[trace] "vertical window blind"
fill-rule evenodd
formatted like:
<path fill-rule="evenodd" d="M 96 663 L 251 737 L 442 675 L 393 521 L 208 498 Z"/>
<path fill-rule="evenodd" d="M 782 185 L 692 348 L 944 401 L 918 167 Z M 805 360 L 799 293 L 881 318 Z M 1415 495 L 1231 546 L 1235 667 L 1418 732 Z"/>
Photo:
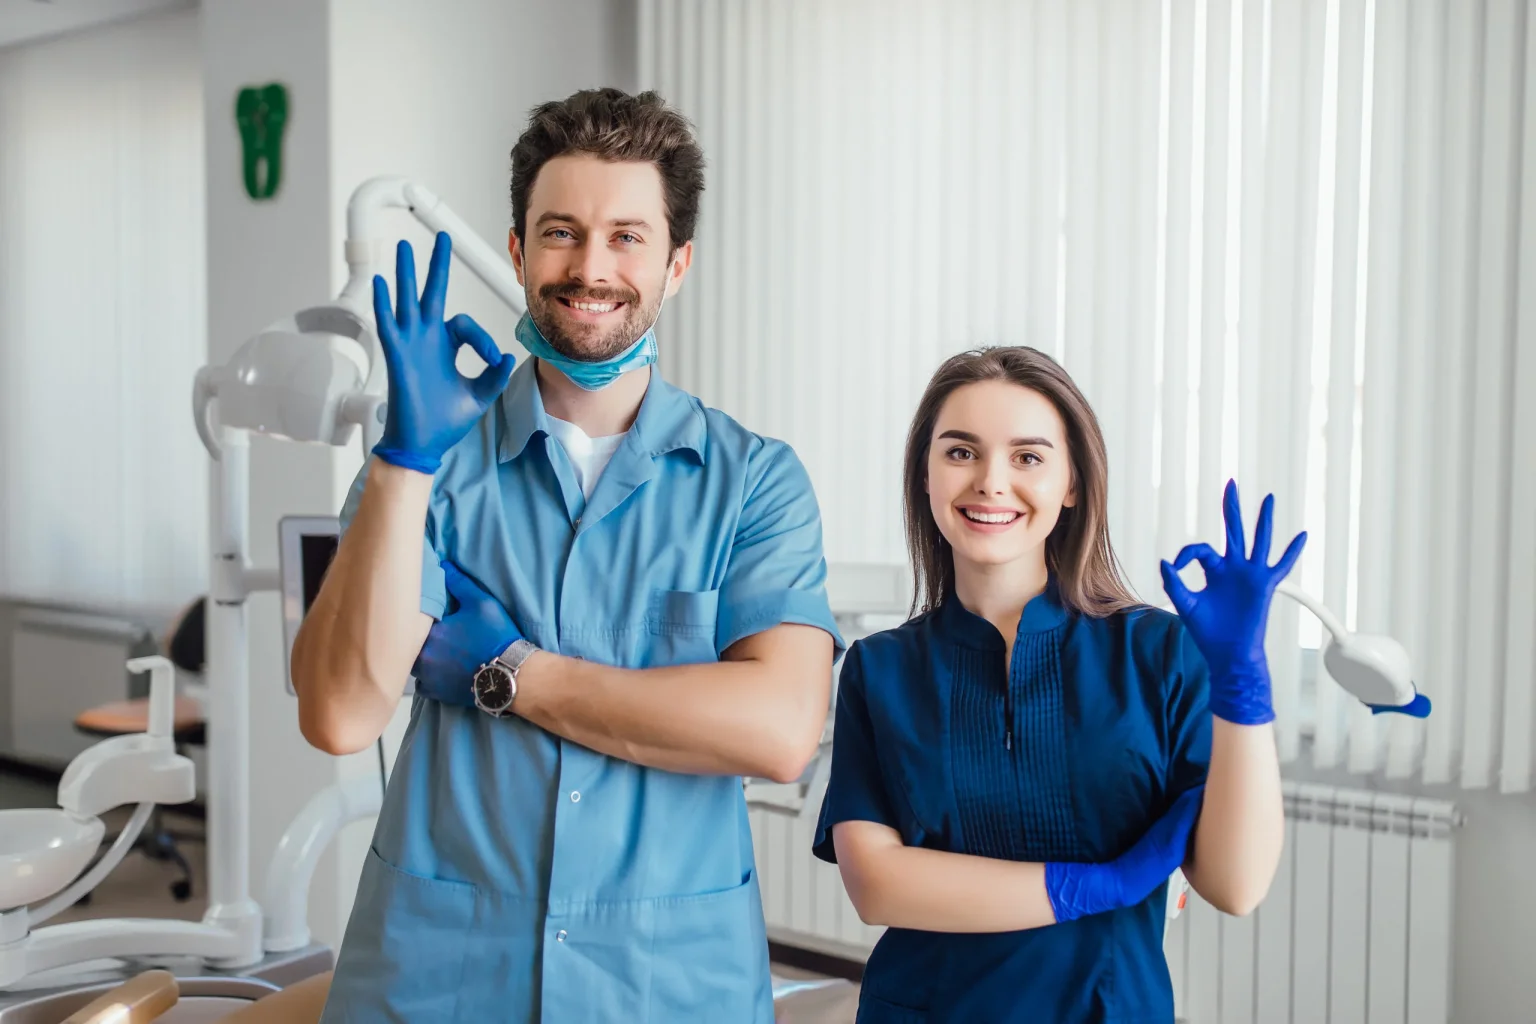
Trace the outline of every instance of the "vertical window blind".
<path fill-rule="evenodd" d="M 974 345 L 1027 343 L 1059 357 L 1095 406 L 1110 448 L 1112 538 L 1138 592 L 1160 603 L 1158 561 L 1196 538 L 1220 544 L 1223 481 L 1239 480 L 1250 525 L 1265 492 L 1277 495 L 1276 535 L 1311 534 L 1297 580 L 1362 631 L 1390 633 L 1406 645 L 1436 712 L 1427 722 L 1369 714 L 1325 678 L 1304 673 L 1321 632 L 1288 601 L 1277 601 L 1270 628 L 1281 756 L 1365 773 L 1525 792 L 1531 785 L 1536 659 L 1536 323 L 1536 191 L 1521 186 L 1536 170 L 1536 32 L 1525 0 L 1162 0 L 643 0 L 638 18 L 641 77 L 695 121 L 710 165 L 693 272 L 663 323 L 663 368 L 670 378 L 761 432 L 789 440 L 809 467 L 822 506 L 831 561 L 901 563 L 900 460 L 905 431 L 923 384 L 942 358 Z"/>
<path fill-rule="evenodd" d="M 132 611 L 164 613 L 202 592 L 205 574 L 208 507 L 206 459 L 191 422 L 190 394 L 193 375 L 206 358 L 202 96 L 197 11 L 180 11 L 0 51 L 0 594 Z"/>

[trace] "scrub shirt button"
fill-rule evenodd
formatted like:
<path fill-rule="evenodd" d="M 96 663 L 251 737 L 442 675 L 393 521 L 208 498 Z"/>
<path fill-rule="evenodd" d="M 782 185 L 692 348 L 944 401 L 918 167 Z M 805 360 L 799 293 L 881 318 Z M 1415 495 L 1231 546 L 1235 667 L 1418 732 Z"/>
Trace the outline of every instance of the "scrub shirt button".
<path fill-rule="evenodd" d="M 572 791 L 570 795 L 570 800 L 574 803 L 578 803 L 581 799 L 581 793 L 578 791 Z"/>
<path fill-rule="evenodd" d="M 562 929 L 557 932 L 555 937 L 557 942 L 563 943 L 567 939 L 567 934 L 566 930 Z"/>

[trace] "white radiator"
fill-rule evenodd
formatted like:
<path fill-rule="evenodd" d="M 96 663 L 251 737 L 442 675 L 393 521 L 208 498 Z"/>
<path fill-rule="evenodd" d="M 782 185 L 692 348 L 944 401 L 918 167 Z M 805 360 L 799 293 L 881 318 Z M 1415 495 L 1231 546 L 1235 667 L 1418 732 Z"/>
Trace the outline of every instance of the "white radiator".
<path fill-rule="evenodd" d="M 1450 803 L 1286 781 L 1287 830 L 1284 856 L 1268 897 L 1256 914 L 1240 919 L 1217 913 L 1190 891 L 1187 910 L 1170 924 L 1165 944 L 1180 1020 L 1189 1024 L 1444 1024 L 1448 1021 L 1455 809 Z M 882 930 L 861 923 L 843 888 L 836 868 L 813 858 L 810 848 L 824 784 L 825 758 L 820 770 L 802 786 L 749 786 L 754 844 L 769 936 L 776 941 L 860 960 L 867 954 Z"/>
<path fill-rule="evenodd" d="M 800 815 L 755 806 L 750 815 L 766 925 L 772 940 L 862 962 L 884 929 L 862 923 L 843 886 L 837 867 L 816 859 L 810 851 L 824 783 L 812 789 L 813 800 Z M 772 787 L 787 792 L 791 787 Z"/>
<path fill-rule="evenodd" d="M 769 936 L 775 941 L 862 962 L 884 929 L 863 924 L 844 889 L 837 868 L 815 858 L 810 851 L 829 770 L 834 714 L 829 710 L 818 755 L 798 784 L 774 784 L 753 780 L 746 786 L 757 869 Z M 912 584 L 905 565 L 832 563 L 828 566 L 827 593 L 844 640 L 849 643 L 872 632 L 896 626 L 906 619 Z M 842 665 L 841 658 L 834 667 L 833 706 Z"/>
<path fill-rule="evenodd" d="M 1274 883 L 1260 910 L 1245 919 L 1218 914 L 1191 892 L 1187 911 L 1171 924 L 1165 943 L 1180 1020 L 1193 1024 L 1447 1024 L 1450 998 L 1454 832 L 1459 817 L 1450 803 L 1355 790 L 1286 782 L 1286 848 Z"/>

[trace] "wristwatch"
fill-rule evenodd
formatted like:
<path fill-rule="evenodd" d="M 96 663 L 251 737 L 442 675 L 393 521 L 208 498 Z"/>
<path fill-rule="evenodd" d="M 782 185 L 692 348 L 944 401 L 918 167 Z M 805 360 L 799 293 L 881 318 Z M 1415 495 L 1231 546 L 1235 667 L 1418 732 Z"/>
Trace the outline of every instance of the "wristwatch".
<path fill-rule="evenodd" d="M 472 687 L 475 704 L 481 711 L 498 718 L 510 715 L 517 690 L 517 673 L 528 657 L 540 649 L 526 639 L 519 639 L 491 661 L 479 667 L 473 678 Z"/>

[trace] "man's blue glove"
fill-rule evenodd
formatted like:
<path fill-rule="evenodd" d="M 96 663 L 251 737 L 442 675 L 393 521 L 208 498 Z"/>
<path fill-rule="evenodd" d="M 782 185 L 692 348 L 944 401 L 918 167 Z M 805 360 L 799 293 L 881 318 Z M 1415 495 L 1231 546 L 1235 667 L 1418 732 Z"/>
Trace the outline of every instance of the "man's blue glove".
<path fill-rule="evenodd" d="M 1135 905 L 1146 899 L 1185 862 L 1191 834 L 1199 815 L 1205 788 L 1203 784 L 1186 791 L 1178 797 L 1170 808 L 1129 850 L 1108 863 L 1092 864 L 1048 862 L 1045 866 L 1046 889 L 1058 923 Z"/>
<path fill-rule="evenodd" d="M 374 306 L 376 323 L 386 366 L 389 387 L 384 430 L 373 453 L 387 462 L 433 476 L 447 450 L 464 437 L 506 385 L 516 361 L 500 351 L 486 332 L 470 317 L 460 313 L 445 324 L 442 319 L 452 246 L 446 232 L 437 234 L 427 279 L 418 304 L 412 246 L 402 239 L 397 250 L 397 309 L 391 312 L 388 286 L 380 275 L 374 278 Z M 467 344 L 489 365 L 476 379 L 465 378 L 454 365 L 460 346 Z"/>
<path fill-rule="evenodd" d="M 417 692 L 426 697 L 447 704 L 474 708 L 473 678 L 478 668 L 495 658 L 523 635 L 500 603 L 449 560 L 442 563 L 448 593 L 456 606 L 433 625 L 413 668 Z"/>
<path fill-rule="evenodd" d="M 1225 492 L 1224 507 L 1228 551 L 1220 557 L 1205 543 L 1186 545 L 1173 564 L 1161 562 L 1165 591 L 1210 669 L 1210 709 L 1214 716 L 1239 725 L 1260 725 L 1274 720 L 1270 677 L 1263 643 L 1272 595 L 1298 559 L 1305 544 L 1306 532 L 1298 533 L 1274 567 L 1268 564 L 1272 529 L 1273 495 L 1265 497 L 1258 519 L 1251 556 L 1245 553 L 1246 545 L 1236 482 L 1229 481 Z M 1176 573 L 1194 559 L 1200 561 L 1206 576 L 1205 589 L 1191 593 Z"/>

